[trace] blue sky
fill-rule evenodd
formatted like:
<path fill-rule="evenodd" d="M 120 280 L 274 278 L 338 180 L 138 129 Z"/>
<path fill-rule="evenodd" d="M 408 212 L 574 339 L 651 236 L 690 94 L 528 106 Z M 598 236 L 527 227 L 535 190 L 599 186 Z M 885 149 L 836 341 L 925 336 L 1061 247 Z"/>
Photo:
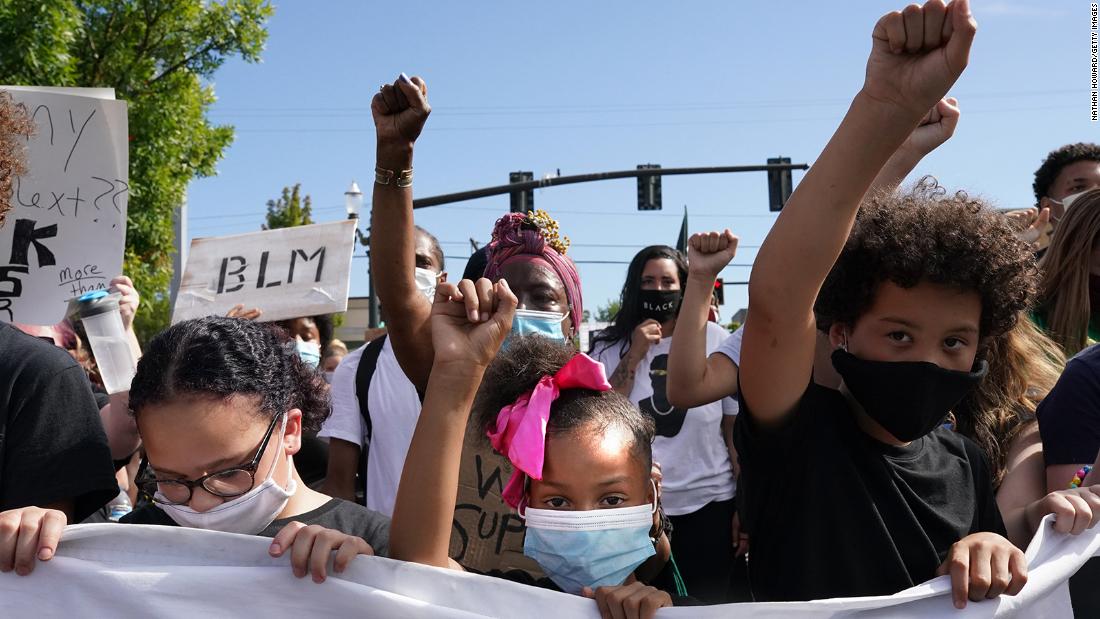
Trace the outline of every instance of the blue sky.
<path fill-rule="evenodd" d="M 228 62 L 216 75 L 212 121 L 236 125 L 236 139 L 219 165 L 217 176 L 193 182 L 189 192 L 189 236 L 215 236 L 258 230 L 269 200 L 298 181 L 313 200 L 315 220 L 343 219 L 343 193 L 354 178 L 368 196 L 373 175 L 374 137 L 368 102 L 381 83 L 393 80 L 399 72 L 424 76 L 434 110 L 415 154 L 415 193 L 420 197 L 505 183 L 511 170 L 571 174 L 632 168 L 643 162 L 667 167 L 757 164 L 777 155 L 812 164 L 862 83 L 872 27 L 879 16 L 905 2 L 597 2 L 524 3 L 295 1 L 277 2 L 262 63 Z M 1048 2 L 971 0 L 979 29 L 969 68 L 953 90 L 964 114 L 954 139 L 924 161 L 914 174 L 933 173 L 945 187 L 966 189 L 1003 208 L 1032 206 L 1032 175 L 1048 151 L 1070 141 L 1097 141 L 1100 124 L 1089 122 L 1089 3 L 1079 0 Z M 723 275 L 729 281 L 746 281 L 758 247 L 772 223 L 764 173 L 664 178 L 662 212 L 638 212 L 633 179 L 536 190 L 535 205 L 552 213 L 574 243 L 569 255 L 579 262 L 586 307 L 593 310 L 619 294 L 628 262 L 638 248 L 654 243 L 674 244 L 686 204 L 692 233 L 728 227 L 741 237 L 741 250 Z M 458 278 L 470 252 L 469 238 L 486 242 L 495 219 L 509 208 L 507 195 L 416 211 L 416 221 L 441 239 L 451 275 Z M 748 304 L 745 286 L 728 286 L 724 318 Z M 366 259 L 354 260 L 351 295 L 367 294 Z"/>

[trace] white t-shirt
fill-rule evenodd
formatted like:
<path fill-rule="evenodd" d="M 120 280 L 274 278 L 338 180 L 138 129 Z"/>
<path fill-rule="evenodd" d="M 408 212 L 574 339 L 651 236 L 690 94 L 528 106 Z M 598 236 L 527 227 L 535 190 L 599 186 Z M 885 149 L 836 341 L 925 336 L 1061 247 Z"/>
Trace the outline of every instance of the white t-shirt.
<path fill-rule="evenodd" d="M 669 515 L 677 516 L 692 513 L 712 502 L 732 499 L 736 493 L 736 484 L 726 444 L 721 433 L 722 415 L 736 415 L 736 401 L 728 397 L 716 402 L 687 410 L 673 408 L 666 400 L 667 362 L 672 338 L 665 338 L 651 348 L 636 370 L 634 385 L 629 398 L 645 413 L 653 417 L 657 424 L 657 436 L 653 445 L 653 457 L 662 467 L 662 504 Z M 610 346 L 598 345 L 592 357 L 605 364 L 608 377 L 617 369 L 626 343 L 621 341 Z M 707 354 L 713 353 L 729 336 L 729 332 L 715 323 L 707 323 Z"/>
<path fill-rule="evenodd" d="M 368 401 L 372 423 L 372 435 L 367 458 L 366 507 L 392 518 L 396 494 L 405 460 L 420 412 L 421 406 L 417 392 L 400 367 L 393 353 L 391 342 L 388 337 L 379 355 L 375 372 L 370 383 Z M 366 443 L 367 429 L 361 414 L 356 391 L 355 378 L 366 344 L 345 357 L 335 371 L 331 385 L 332 412 L 317 436 L 343 440 L 362 446 Z"/>
<path fill-rule="evenodd" d="M 744 326 L 742 324 L 738 329 L 723 342 L 715 352 L 723 354 L 731 360 L 735 365 L 740 366 L 740 360 Z"/>

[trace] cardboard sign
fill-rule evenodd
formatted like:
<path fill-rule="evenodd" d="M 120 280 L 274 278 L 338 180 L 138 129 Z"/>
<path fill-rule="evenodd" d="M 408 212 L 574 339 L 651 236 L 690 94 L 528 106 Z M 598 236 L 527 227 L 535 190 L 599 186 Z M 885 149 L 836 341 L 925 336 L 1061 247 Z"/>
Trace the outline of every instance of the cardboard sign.
<path fill-rule="evenodd" d="M 128 194 L 128 126 L 126 102 L 113 100 L 113 93 L 104 89 L 44 89 L 0 86 L 0 90 L 8 90 L 15 102 L 23 106 L 36 125 L 36 132 L 27 142 L 27 174 L 13 179 L 12 208 L 0 233 L 0 320 L 50 326 L 64 319 L 68 300 L 91 290 L 106 289 L 111 278 L 122 273 Z"/>
<path fill-rule="evenodd" d="M 270 321 L 346 311 L 350 271 L 354 242 L 355 220 L 344 221 L 271 230 L 223 237 L 193 239 L 173 313 L 172 322 L 213 315 L 223 315 L 237 303 L 263 310 L 261 320 Z"/>
<path fill-rule="evenodd" d="M 523 570 L 539 578 L 543 575 L 537 563 L 523 554 L 524 522 L 501 498 L 504 486 L 512 474 L 513 467 L 509 461 L 478 441 L 467 439 L 464 444 L 459 476 L 459 485 L 449 551 L 449 556 L 463 566 L 482 572 L 493 570 Z"/>

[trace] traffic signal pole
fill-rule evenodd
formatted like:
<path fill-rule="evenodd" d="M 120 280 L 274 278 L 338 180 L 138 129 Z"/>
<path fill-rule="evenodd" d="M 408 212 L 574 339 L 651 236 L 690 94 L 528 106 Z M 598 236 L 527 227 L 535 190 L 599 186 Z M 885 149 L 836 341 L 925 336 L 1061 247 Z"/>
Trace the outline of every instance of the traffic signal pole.
<path fill-rule="evenodd" d="M 414 209 L 423 208 L 493 196 L 533 190 L 533 189 L 580 183 L 638 177 L 750 172 L 762 172 L 792 170 L 808 170 L 809 164 L 781 163 L 777 164 L 734 166 L 675 168 L 648 168 L 567 176 L 559 176 L 525 181 L 466 191 L 414 199 L 413 204 Z"/>

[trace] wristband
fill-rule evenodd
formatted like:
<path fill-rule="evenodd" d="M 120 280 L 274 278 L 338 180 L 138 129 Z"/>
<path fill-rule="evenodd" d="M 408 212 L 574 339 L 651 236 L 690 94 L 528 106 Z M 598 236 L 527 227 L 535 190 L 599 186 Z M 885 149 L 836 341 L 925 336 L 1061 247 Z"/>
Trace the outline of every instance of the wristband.
<path fill-rule="evenodd" d="M 388 185 L 392 183 L 397 187 L 402 188 L 411 187 L 413 178 L 413 171 L 411 168 L 397 172 L 376 166 L 375 171 L 375 184 Z"/>

